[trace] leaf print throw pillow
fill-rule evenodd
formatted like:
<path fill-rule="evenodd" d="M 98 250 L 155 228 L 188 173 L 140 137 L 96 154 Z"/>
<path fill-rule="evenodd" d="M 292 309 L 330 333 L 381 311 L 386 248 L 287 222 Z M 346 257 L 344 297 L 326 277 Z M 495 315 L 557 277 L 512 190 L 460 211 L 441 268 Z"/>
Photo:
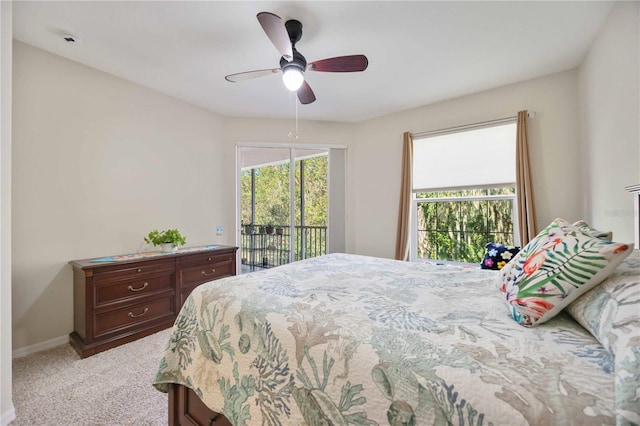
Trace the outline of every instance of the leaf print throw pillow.
<path fill-rule="evenodd" d="M 603 240 L 587 233 L 561 218 L 557 218 L 524 247 L 499 273 L 497 284 L 515 321 L 524 326 L 534 326 L 551 319 L 574 300 L 604 280 L 633 251 L 633 244 L 625 244 Z"/>
<path fill-rule="evenodd" d="M 501 269 L 520 251 L 520 247 L 505 245 L 491 242 L 486 244 L 485 248 L 487 249 L 484 257 L 480 265 L 482 269 L 488 269 L 497 270 Z"/>

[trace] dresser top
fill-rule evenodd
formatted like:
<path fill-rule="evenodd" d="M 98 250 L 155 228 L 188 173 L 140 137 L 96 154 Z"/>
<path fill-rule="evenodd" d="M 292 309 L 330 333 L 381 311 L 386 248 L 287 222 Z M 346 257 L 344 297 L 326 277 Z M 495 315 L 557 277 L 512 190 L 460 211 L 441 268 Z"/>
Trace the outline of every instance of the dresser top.
<path fill-rule="evenodd" d="M 74 260 L 69 262 L 73 267 L 81 269 L 124 264 L 144 261 L 148 261 L 173 258 L 187 255 L 214 252 L 236 251 L 239 247 L 222 245 L 205 245 L 207 246 L 184 247 L 172 252 L 158 252 L 160 251 L 108 256 L 106 257 L 84 259 L 80 260 Z"/>

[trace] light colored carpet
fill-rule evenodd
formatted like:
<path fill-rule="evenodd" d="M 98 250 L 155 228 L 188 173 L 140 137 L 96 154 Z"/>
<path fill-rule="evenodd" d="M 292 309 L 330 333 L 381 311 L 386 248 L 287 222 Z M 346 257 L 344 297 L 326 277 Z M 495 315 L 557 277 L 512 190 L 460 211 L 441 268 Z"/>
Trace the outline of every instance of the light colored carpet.
<path fill-rule="evenodd" d="M 147 337 L 81 360 L 72 347 L 68 344 L 13 360 L 13 400 L 17 417 L 10 425 L 167 425 L 168 411 L 167 395 L 156 390 L 152 385 L 161 355 L 169 338 L 170 328 Z"/>

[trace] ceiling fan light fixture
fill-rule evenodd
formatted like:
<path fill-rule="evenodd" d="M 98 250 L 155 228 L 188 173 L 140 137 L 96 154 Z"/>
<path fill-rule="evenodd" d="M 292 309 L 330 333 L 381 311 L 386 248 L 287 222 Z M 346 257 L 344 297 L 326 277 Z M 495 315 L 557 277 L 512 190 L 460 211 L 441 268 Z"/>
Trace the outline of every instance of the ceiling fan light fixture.
<path fill-rule="evenodd" d="M 296 43 L 302 38 L 302 23 L 294 18 L 285 22 L 278 16 L 269 12 L 259 12 L 257 18 L 264 31 L 275 47 L 282 55 L 279 62 L 280 67 L 276 68 L 257 70 L 238 73 L 225 76 L 226 80 L 233 83 L 240 81 L 268 75 L 282 71 L 283 83 L 289 91 L 295 91 L 298 99 L 303 105 L 315 102 L 316 98 L 312 89 L 305 80 L 304 74 L 308 71 L 343 73 L 364 71 L 368 65 L 368 58 L 363 54 L 334 57 L 318 60 L 308 64 L 305 57 L 296 49 Z"/>
<path fill-rule="evenodd" d="M 299 68 L 294 66 L 290 66 L 285 69 L 283 73 L 283 80 L 284 84 L 288 90 L 293 91 L 297 91 L 302 85 L 304 81 L 304 77 L 302 72 Z"/>

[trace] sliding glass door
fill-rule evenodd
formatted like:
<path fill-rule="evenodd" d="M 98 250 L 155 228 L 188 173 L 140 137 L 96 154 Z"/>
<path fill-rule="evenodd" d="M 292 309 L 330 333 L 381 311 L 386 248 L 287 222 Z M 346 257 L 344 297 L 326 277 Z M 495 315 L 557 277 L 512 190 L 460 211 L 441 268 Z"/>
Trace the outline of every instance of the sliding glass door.
<path fill-rule="evenodd" d="M 238 244 L 240 248 L 241 272 L 248 272 L 270 268 L 294 261 L 324 255 L 331 251 L 329 247 L 330 192 L 344 195 L 344 172 L 332 171 L 337 176 L 341 176 L 342 184 L 330 183 L 330 162 L 333 157 L 338 169 L 344 168 L 344 163 L 335 157 L 335 149 L 311 147 L 307 148 L 252 146 L 238 146 L 239 192 L 239 217 Z M 342 230 L 342 237 L 335 240 L 344 239 L 344 203 L 342 203 L 342 220 L 339 213 L 333 213 L 335 227 Z M 345 150 L 340 148 L 344 159 Z M 343 188 L 330 190 L 333 186 Z"/>

